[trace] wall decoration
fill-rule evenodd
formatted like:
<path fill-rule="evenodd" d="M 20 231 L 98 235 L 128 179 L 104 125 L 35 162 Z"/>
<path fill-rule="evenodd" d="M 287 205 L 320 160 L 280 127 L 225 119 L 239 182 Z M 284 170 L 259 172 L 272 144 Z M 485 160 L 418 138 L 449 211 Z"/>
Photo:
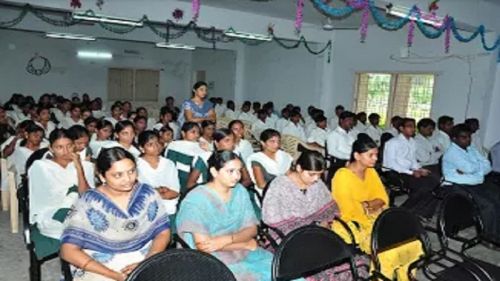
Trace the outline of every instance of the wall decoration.
<path fill-rule="evenodd" d="M 195 22 L 198 20 L 199 15 L 200 11 L 200 7 L 201 3 L 199 2 L 202 0 L 192 0 L 192 15 L 193 13 L 192 21 Z"/>
<path fill-rule="evenodd" d="M 33 75 L 40 76 L 49 73 L 51 69 L 51 65 L 50 61 L 46 58 L 37 54 L 35 54 L 28 62 L 27 66 L 26 67 L 27 72 Z"/>
<path fill-rule="evenodd" d="M 295 0 L 297 1 L 296 6 L 296 10 L 295 25 L 295 30 L 296 34 L 300 34 L 303 22 L 303 14 L 304 4 L 304 0 Z"/>
<path fill-rule="evenodd" d="M 70 7 L 75 8 L 73 9 L 80 8 L 82 7 L 81 1 L 79 0 L 71 0 L 70 5 Z"/>
<path fill-rule="evenodd" d="M 178 8 L 176 9 L 172 12 L 172 15 L 176 22 L 177 22 L 183 19 L 184 11 Z"/>
<path fill-rule="evenodd" d="M 193 21 L 186 24 L 182 24 L 176 23 L 170 20 L 166 22 L 158 22 L 149 20 L 145 14 L 141 19 L 137 21 L 143 23 L 144 28 L 148 28 L 158 37 L 166 41 L 180 38 L 188 32 L 194 32 L 199 39 L 203 41 L 211 44 L 215 47 L 215 43 L 228 43 L 238 41 L 246 45 L 253 46 L 268 43 L 267 41 L 260 41 L 238 38 L 231 38 L 224 35 L 225 30 L 217 29 L 214 27 L 203 27 L 198 25 Z M 68 11 L 61 11 L 59 15 L 55 17 L 50 15 L 54 15 L 54 11 L 38 7 L 36 8 L 28 4 L 16 5 L 20 11 L 19 15 L 15 19 L 4 21 L 0 21 L 0 28 L 10 28 L 17 25 L 25 19 L 28 13 L 32 14 L 43 22 L 60 27 L 71 27 L 84 21 L 82 20 L 73 19 Z M 318 50 L 311 48 L 310 43 L 303 35 L 297 40 L 292 40 L 276 36 L 273 25 L 271 26 L 273 35 L 271 41 L 286 49 L 292 49 L 299 48 L 302 44 L 310 54 L 316 55 L 327 54 L 328 62 L 330 62 L 332 43 L 330 39 L 324 46 L 318 46 Z M 118 34 L 125 34 L 134 31 L 139 26 L 127 26 L 98 22 L 96 25 L 106 30 Z M 96 16 L 95 11 L 88 10 L 83 14 L 92 16 Z M 0 3 L 0 7 L 5 4 Z M 12 4 L 8 6 L 12 9 Z M 270 32 L 269 25 L 267 31 Z"/>

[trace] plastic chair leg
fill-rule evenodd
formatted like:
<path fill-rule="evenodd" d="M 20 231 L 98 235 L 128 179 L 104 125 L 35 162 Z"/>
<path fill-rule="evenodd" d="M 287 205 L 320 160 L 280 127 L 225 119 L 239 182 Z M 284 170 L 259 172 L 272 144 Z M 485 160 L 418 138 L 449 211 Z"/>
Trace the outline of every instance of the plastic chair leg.
<path fill-rule="evenodd" d="M 30 249 L 30 266 L 29 270 L 30 276 L 30 281 L 41 281 L 41 265 L 32 249 L 31 251 Z"/>

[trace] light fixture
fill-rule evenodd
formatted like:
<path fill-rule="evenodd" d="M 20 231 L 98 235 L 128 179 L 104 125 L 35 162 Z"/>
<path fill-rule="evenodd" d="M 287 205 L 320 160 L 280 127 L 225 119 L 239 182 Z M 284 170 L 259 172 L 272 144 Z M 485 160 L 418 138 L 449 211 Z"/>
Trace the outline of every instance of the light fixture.
<path fill-rule="evenodd" d="M 253 33 L 239 32 L 233 29 L 234 28 L 229 28 L 228 30 L 224 32 L 224 35 L 228 37 L 238 38 L 254 40 L 263 41 L 270 41 L 273 39 L 272 35 L 257 34 Z"/>
<path fill-rule="evenodd" d="M 196 48 L 196 47 L 191 45 L 179 44 L 164 42 L 158 42 L 160 43 L 156 43 L 156 47 L 163 48 L 175 49 L 190 50 L 195 50 Z"/>
<path fill-rule="evenodd" d="M 427 13 L 421 11 L 420 14 L 421 13 L 419 17 L 418 18 L 412 13 L 409 17 L 410 20 L 419 21 L 421 22 L 438 28 L 442 26 L 444 22 L 444 19 L 437 16 L 433 14 Z M 407 17 L 410 13 L 411 11 L 412 10 L 408 8 L 403 6 L 394 5 L 386 7 L 386 12 L 391 15 L 403 18 Z"/>
<path fill-rule="evenodd" d="M 61 39 L 78 40 L 90 41 L 94 41 L 97 39 L 94 37 L 85 35 L 66 33 L 59 33 L 50 32 L 45 34 L 45 36 L 49 38 Z"/>
<path fill-rule="evenodd" d="M 101 15 L 92 14 L 80 13 L 73 13 L 72 15 L 73 19 L 84 20 L 88 21 L 106 23 L 122 25 L 135 26 L 140 27 L 144 26 L 142 21 L 136 21 L 122 18 L 112 17 Z"/>
<path fill-rule="evenodd" d="M 78 51 L 77 53 L 77 57 L 81 58 L 90 59 L 112 59 L 113 56 L 112 53 L 106 52 L 85 51 Z"/>

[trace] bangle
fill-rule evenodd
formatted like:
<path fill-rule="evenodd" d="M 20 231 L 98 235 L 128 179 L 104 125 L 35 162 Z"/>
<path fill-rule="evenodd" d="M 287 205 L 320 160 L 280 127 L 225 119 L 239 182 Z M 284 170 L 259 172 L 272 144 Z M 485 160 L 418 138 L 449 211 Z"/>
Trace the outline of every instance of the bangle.
<path fill-rule="evenodd" d="M 86 261 L 81 268 L 84 272 L 85 271 L 87 266 L 94 260 L 92 258 L 88 258 L 90 259 Z"/>

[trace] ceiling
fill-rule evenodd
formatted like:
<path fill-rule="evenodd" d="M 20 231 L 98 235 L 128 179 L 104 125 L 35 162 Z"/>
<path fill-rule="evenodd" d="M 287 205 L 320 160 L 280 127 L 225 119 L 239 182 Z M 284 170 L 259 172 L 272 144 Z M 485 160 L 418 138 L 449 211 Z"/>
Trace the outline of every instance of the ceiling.
<path fill-rule="evenodd" d="M 209 0 L 203 1 L 203 5 L 232 10 L 236 10 L 278 18 L 290 20 L 295 20 L 296 6 L 296 0 Z M 304 1 L 304 22 L 307 27 L 307 24 L 318 25 L 323 25 L 326 17 L 315 8 L 311 1 Z M 343 29 L 355 29 L 359 28 L 361 13 L 355 12 L 354 14 L 342 19 L 337 19 L 333 18 L 333 24 L 336 28 Z M 345 5 L 344 1 L 338 0 L 332 0 L 330 5 L 340 7 Z M 179 0 L 185 2 L 191 2 L 191 0 Z"/>

